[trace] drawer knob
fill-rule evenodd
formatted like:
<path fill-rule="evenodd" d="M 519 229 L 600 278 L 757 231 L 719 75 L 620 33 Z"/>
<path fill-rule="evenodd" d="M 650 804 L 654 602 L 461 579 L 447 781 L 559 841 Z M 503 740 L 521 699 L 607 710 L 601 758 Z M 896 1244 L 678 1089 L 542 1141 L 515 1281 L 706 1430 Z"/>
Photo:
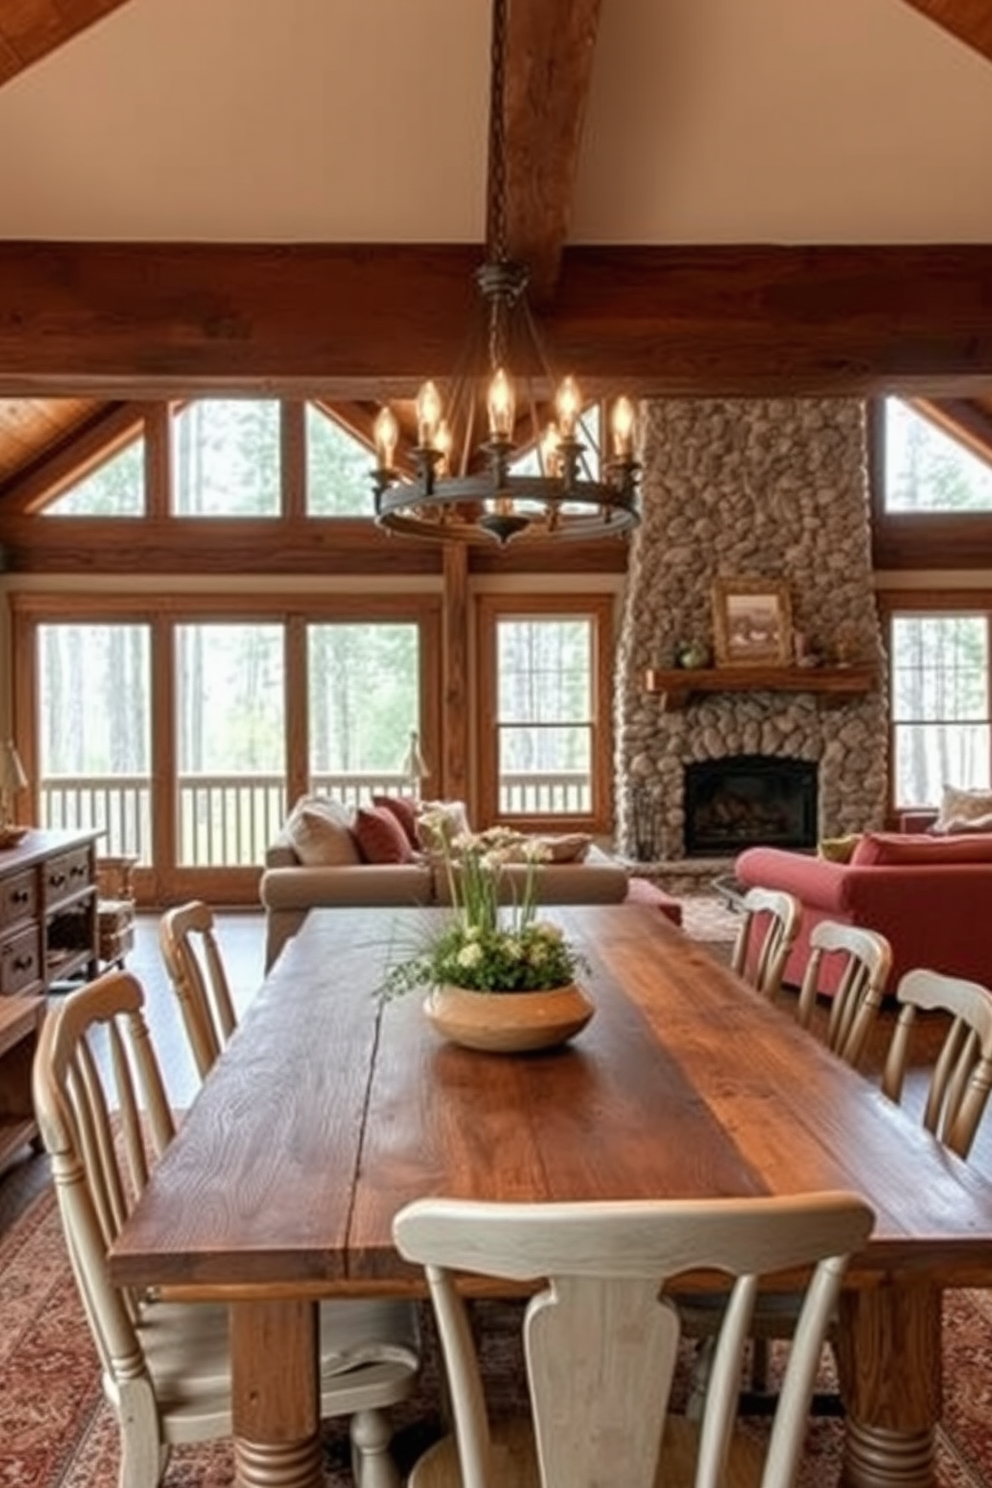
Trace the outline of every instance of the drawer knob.
<path fill-rule="evenodd" d="M 54 888 L 59 888 L 65 885 L 66 881 L 66 877 L 65 873 L 61 873 L 57 874 L 52 874 L 49 880 L 50 886 Z"/>
<path fill-rule="evenodd" d="M 13 891 L 11 895 L 11 899 L 13 903 L 20 905 L 29 902 L 30 894 L 27 889 L 21 888 Z"/>
<path fill-rule="evenodd" d="M 31 969 L 34 963 L 34 958 L 30 956 L 16 956 L 12 964 L 15 971 L 19 972 Z"/>

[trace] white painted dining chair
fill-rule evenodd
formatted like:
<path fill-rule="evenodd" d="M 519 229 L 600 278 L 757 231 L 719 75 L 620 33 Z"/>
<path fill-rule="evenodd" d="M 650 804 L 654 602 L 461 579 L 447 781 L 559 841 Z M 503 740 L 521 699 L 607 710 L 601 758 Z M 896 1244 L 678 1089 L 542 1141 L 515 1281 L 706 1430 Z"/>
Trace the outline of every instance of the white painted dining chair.
<path fill-rule="evenodd" d="M 231 1389 L 227 1306 L 169 1301 L 113 1285 L 106 1266 L 107 1253 L 175 1129 L 143 1012 L 144 996 L 137 978 L 117 969 L 69 994 L 44 1021 L 33 1068 L 33 1095 L 42 1138 L 50 1158 L 62 1224 L 73 1269 L 100 1360 L 104 1392 L 116 1416 L 122 1441 L 118 1488 L 158 1488 L 173 1445 L 225 1437 L 231 1433 Z M 419 1357 L 415 1311 L 409 1302 L 340 1299 L 321 1305 L 320 1407 L 324 1416 L 350 1414 L 353 1459 L 360 1488 L 398 1488 L 399 1478 L 389 1450 L 391 1431 L 386 1408 L 408 1397 L 416 1376 Z"/>
<path fill-rule="evenodd" d="M 200 1078 L 204 1078 L 236 1027 L 236 1014 L 211 911 L 204 901 L 195 900 L 164 912 L 159 924 L 159 945 L 168 976 L 179 1006 L 187 1038 Z"/>
<path fill-rule="evenodd" d="M 523 1204 L 497 1204 L 435 1198 L 415 1201 L 396 1215 L 392 1234 L 402 1256 L 425 1267 L 445 1363 L 454 1431 L 427 1451 L 412 1468 L 409 1488 L 566 1488 L 611 1483 L 633 1488 L 760 1484 L 762 1488 L 791 1488 L 805 1437 L 807 1408 L 825 1330 L 837 1300 L 847 1257 L 864 1246 L 874 1224 L 871 1209 L 856 1194 L 834 1193 L 772 1198 Z M 734 1429 L 740 1368 L 760 1279 L 766 1273 L 812 1268 L 766 1454 L 756 1441 Z M 456 1276 L 467 1272 L 515 1285 L 538 1280 L 542 1285 L 525 1310 L 524 1337 L 530 1412 L 518 1419 L 490 1423 L 473 1333 Z M 689 1272 L 717 1271 L 733 1279 L 710 1375 L 703 1416 L 698 1426 L 669 1408 L 682 1328 L 668 1284 Z"/>
<path fill-rule="evenodd" d="M 781 989 L 784 971 L 797 937 L 801 920 L 801 904 L 794 896 L 784 891 L 753 887 L 746 892 L 740 904 L 742 919 L 731 956 L 731 968 L 771 1001 L 776 999 Z"/>
<path fill-rule="evenodd" d="M 843 1061 L 856 1069 L 862 1062 L 881 1007 L 891 970 L 893 955 L 890 943 L 881 933 L 866 928 L 822 920 L 809 933 L 810 952 L 796 1008 L 796 1018 L 803 1027 L 811 1028 L 818 998 L 823 990 L 828 968 L 833 972 L 834 980 L 829 992 L 829 1009 L 823 1034 L 824 1043 Z"/>
<path fill-rule="evenodd" d="M 918 1013 L 944 1013 L 950 1021 L 929 1080 L 921 1119 L 928 1130 L 959 1156 L 968 1157 L 992 1089 L 992 989 L 968 980 L 921 968 L 904 973 L 896 989 L 899 1012 L 883 1071 L 882 1090 L 893 1100 L 902 1101 L 912 1045 L 912 1036 Z"/>

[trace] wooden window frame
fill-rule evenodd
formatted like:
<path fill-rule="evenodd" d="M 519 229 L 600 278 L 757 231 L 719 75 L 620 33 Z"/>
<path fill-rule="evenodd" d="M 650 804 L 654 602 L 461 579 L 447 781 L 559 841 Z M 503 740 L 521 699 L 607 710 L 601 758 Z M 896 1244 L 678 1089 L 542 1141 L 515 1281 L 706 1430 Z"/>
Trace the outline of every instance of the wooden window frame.
<path fill-rule="evenodd" d="M 613 705 L 615 601 L 613 594 L 519 594 L 483 594 L 476 597 L 476 638 L 478 693 L 478 821 L 485 826 L 501 820 L 528 832 L 589 832 L 600 836 L 614 833 L 613 740 Z M 592 808 L 589 814 L 516 815 L 508 819 L 501 816 L 499 804 L 497 632 L 501 619 L 548 620 L 556 617 L 589 619 L 593 638 L 591 786 Z"/>

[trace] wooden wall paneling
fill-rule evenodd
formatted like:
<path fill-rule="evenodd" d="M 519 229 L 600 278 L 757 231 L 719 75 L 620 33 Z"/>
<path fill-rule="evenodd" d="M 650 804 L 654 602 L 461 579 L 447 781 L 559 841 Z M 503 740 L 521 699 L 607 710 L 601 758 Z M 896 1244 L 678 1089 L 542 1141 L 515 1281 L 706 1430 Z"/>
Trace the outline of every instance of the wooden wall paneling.
<path fill-rule="evenodd" d="M 906 4 L 927 17 L 988 59 L 992 61 L 992 8 L 987 0 L 903 0 Z"/>
<path fill-rule="evenodd" d="M 306 436 L 305 403 L 299 400 L 285 399 L 281 405 L 281 509 L 284 517 L 298 521 L 304 520 L 307 512 L 307 486 L 308 476 Z"/>
<path fill-rule="evenodd" d="M 992 513 L 933 513 L 904 512 L 878 515 L 875 520 L 872 537 L 873 564 L 876 571 L 937 570 L 967 571 L 992 567 Z"/>
<path fill-rule="evenodd" d="M 13 715 L 11 721 L 13 737 L 29 781 L 32 825 L 39 822 L 39 801 L 38 788 L 40 751 L 39 746 L 39 703 L 36 664 L 36 626 L 28 614 L 12 606 L 11 625 L 13 687 L 12 692 Z"/>
<path fill-rule="evenodd" d="M 259 390 L 276 395 L 380 399 L 415 394 L 425 366 L 454 367 L 474 302 L 479 250 L 467 245 L 260 245 L 0 242 L 0 395 L 189 396 L 191 389 Z M 565 249 L 554 302 L 542 314 L 542 326 L 559 364 L 572 368 L 588 397 L 606 393 L 619 382 L 638 395 L 770 396 L 865 395 L 887 390 L 936 396 L 965 395 L 992 376 L 992 244 L 874 246 L 584 246 Z"/>
<path fill-rule="evenodd" d="M 51 454 L 61 445 L 85 429 L 89 423 L 103 414 L 105 406 L 90 399 L 46 398 L 0 400 L 0 488 L 25 470 Z"/>
<path fill-rule="evenodd" d="M 443 551 L 444 577 L 443 610 L 443 710 L 441 736 L 441 792 L 445 798 L 467 800 L 474 806 L 474 782 L 469 781 L 468 770 L 471 744 L 469 736 L 468 577 L 467 553 L 464 547 L 448 542 Z"/>

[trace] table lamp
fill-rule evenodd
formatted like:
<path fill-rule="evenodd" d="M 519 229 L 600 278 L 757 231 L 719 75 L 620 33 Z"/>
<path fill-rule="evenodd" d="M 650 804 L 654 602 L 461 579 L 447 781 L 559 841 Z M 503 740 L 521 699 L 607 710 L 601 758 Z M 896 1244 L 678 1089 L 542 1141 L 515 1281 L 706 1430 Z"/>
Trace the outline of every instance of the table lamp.
<path fill-rule="evenodd" d="M 27 787 L 28 779 L 13 741 L 7 740 L 0 744 L 0 849 L 15 846 L 24 836 L 29 828 L 25 826 L 16 826 L 13 822 L 13 807 L 16 794 Z"/>
<path fill-rule="evenodd" d="M 411 730 L 409 747 L 403 763 L 403 773 L 410 786 L 411 792 L 415 799 L 419 799 L 420 793 L 420 782 L 429 776 L 430 772 L 426 764 L 419 746 L 419 735 L 417 730 Z"/>

